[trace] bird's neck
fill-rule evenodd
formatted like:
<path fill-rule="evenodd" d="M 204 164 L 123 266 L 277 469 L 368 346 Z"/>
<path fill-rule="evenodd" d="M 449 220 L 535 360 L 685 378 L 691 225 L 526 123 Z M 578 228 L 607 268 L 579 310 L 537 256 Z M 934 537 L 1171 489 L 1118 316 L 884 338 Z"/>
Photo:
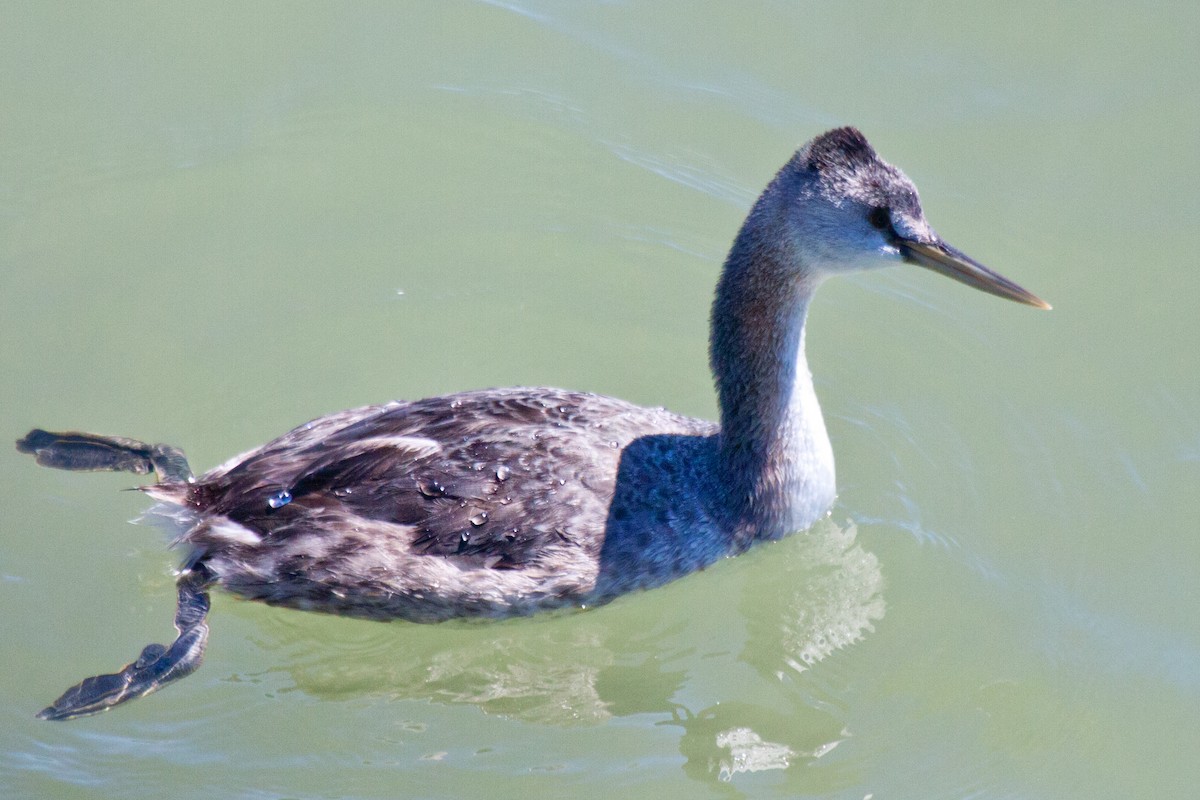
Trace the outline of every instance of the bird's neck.
<path fill-rule="evenodd" d="M 796 254 L 786 242 L 767 242 L 757 235 L 755 223 L 763 221 L 753 213 L 735 242 L 720 278 L 713 308 L 710 357 L 718 391 L 721 420 L 719 453 L 720 473 L 743 525 L 757 538 L 773 538 L 811 526 L 833 503 L 835 491 L 833 455 L 805 355 L 805 320 L 817 279 L 809 271 L 797 268 Z"/>

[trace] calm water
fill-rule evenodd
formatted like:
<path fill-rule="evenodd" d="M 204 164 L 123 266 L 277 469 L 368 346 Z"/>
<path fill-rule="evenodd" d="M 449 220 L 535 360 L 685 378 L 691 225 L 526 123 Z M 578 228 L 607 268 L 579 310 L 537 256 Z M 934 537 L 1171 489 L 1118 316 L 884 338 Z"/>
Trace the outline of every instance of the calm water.
<path fill-rule="evenodd" d="M 185 682 L 110 714 L 66 724 L 39 723 L 32 715 L 78 678 L 116 668 L 171 632 L 173 565 L 158 530 L 125 524 L 145 506 L 128 476 L 56 474 L 0 448 L 0 793 L 7 797 L 570 797 L 1107 798 L 1195 796 L 1200 775 L 1200 402 L 1195 235 L 1200 214 L 1199 7 L 1194 3 L 1047 9 L 1043 3 L 998 4 L 550 3 L 127 5 L 121 10 L 6 3 L 0 41 L 0 439 L 39 425 L 83 428 L 181 444 L 201 470 L 319 414 L 353 405 L 490 385 L 547 384 L 599 391 L 710 418 L 716 412 L 704 355 L 708 301 L 722 256 L 749 203 L 798 143 L 835 124 L 855 123 L 920 185 L 930 219 L 950 241 L 1055 303 L 1049 315 L 1000 301 L 920 270 L 869 274 L 827 285 L 811 314 L 810 354 L 839 462 L 840 499 L 829 524 L 658 590 L 585 613 L 483 625 L 372 624 L 279 610 L 216 595 L 207 663 Z"/>

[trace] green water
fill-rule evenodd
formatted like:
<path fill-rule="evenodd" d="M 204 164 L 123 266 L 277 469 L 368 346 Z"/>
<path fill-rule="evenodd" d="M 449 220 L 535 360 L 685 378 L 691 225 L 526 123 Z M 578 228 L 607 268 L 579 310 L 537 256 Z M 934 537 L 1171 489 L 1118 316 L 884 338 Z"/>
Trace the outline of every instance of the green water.
<path fill-rule="evenodd" d="M 175 558 L 156 529 L 125 524 L 145 507 L 126 476 L 55 473 L 0 448 L 0 793 L 6 797 L 501 798 L 513 797 L 1184 798 L 1200 792 L 1200 399 L 1194 234 L 1200 213 L 1199 7 L 1191 2 L 1155 4 L 553 3 L 517 3 L 4 5 L 0 35 L 0 438 L 14 439 L 33 425 L 81 428 L 179 444 L 202 470 L 318 414 L 361 404 L 491 385 L 546 384 L 598 391 L 699 416 L 716 415 L 705 354 L 707 304 L 723 253 L 752 199 L 797 144 L 832 125 L 855 123 L 919 184 L 930 220 L 948 240 L 1056 304 L 1051 314 L 1005 303 L 922 271 L 897 269 L 829 283 L 814 302 L 809 355 L 838 458 L 840 497 L 829 524 L 657 590 L 591 612 L 482 625 L 381 625 L 280 610 L 215 595 L 207 662 L 189 679 L 110 714 L 59 725 L 32 716 L 75 680 L 118 667 L 171 633 Z"/>

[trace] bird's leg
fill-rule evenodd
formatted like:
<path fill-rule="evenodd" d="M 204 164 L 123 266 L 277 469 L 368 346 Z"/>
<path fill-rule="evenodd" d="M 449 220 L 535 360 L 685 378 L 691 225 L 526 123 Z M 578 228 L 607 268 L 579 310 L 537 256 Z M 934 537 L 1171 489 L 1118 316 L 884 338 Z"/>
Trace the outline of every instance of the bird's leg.
<path fill-rule="evenodd" d="M 39 718 L 49 720 L 64 720 L 100 712 L 132 699 L 143 696 L 193 672 L 201 663 L 209 629 L 205 621 L 210 603 L 206 588 L 212 581 L 211 575 L 201 566 L 184 573 L 177 582 L 178 600 L 175 622 L 178 636 L 170 646 L 152 644 L 145 647 L 137 659 L 117 673 L 89 677 L 67 691 L 39 714 Z"/>
<path fill-rule="evenodd" d="M 35 428 L 15 443 L 19 452 L 33 454 L 40 465 L 60 469 L 78 471 L 121 471 L 144 475 L 154 470 L 160 482 L 191 482 L 192 474 L 185 455 L 179 448 L 162 444 L 148 444 L 132 439 L 77 432 L 51 432 Z"/>

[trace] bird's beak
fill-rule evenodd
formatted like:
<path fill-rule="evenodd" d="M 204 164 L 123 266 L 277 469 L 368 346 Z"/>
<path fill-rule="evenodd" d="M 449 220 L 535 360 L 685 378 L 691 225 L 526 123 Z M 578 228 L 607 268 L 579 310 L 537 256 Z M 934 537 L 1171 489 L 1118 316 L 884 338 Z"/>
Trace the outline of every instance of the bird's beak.
<path fill-rule="evenodd" d="M 986 267 L 960 251 L 941 241 L 928 243 L 902 239 L 898 244 L 904 259 L 908 262 L 936 271 L 973 287 L 992 294 L 1049 311 L 1052 306 L 1010 280 Z"/>

